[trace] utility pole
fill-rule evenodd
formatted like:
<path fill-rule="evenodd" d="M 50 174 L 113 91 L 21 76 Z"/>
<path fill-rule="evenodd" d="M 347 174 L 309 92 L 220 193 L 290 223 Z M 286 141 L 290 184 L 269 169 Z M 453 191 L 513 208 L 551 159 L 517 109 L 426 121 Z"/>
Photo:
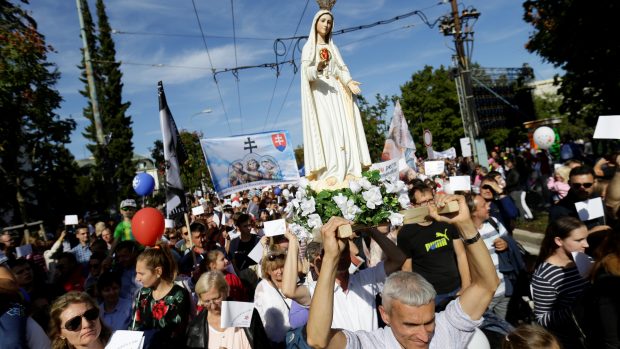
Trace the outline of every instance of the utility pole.
<path fill-rule="evenodd" d="M 93 113 L 93 117 L 95 126 L 97 142 L 100 147 L 104 147 L 105 143 L 103 133 L 101 120 L 99 110 L 97 95 L 92 66 L 92 63 L 88 46 L 82 11 L 82 0 L 76 0 L 77 7 L 81 31 L 81 35 L 83 43 L 85 67 Z"/>
<path fill-rule="evenodd" d="M 482 158 L 476 141 L 480 134 L 480 130 L 475 105 L 472 83 L 470 66 L 471 50 L 473 46 L 473 22 L 470 26 L 470 21 L 475 21 L 481 15 L 476 9 L 472 8 L 466 9 L 459 13 L 458 5 L 456 0 L 451 0 L 451 17 L 443 17 L 440 27 L 440 32 L 447 36 L 453 36 L 455 45 L 456 54 L 454 57 L 454 61 L 457 71 L 455 81 L 463 123 L 465 136 L 469 138 L 475 162 L 482 164 L 486 163 L 486 157 Z"/>

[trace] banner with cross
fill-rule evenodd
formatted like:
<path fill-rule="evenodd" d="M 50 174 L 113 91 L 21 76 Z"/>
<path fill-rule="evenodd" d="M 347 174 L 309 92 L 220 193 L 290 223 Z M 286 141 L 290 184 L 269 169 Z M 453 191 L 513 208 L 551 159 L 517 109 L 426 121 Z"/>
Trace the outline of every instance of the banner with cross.
<path fill-rule="evenodd" d="M 295 183 L 299 182 L 299 175 L 292 145 L 289 141 L 288 131 L 272 131 L 268 132 L 222 138 L 202 139 L 201 144 L 202 148 L 215 190 L 220 197 L 232 194 L 243 190 L 261 188 L 274 185 Z"/>

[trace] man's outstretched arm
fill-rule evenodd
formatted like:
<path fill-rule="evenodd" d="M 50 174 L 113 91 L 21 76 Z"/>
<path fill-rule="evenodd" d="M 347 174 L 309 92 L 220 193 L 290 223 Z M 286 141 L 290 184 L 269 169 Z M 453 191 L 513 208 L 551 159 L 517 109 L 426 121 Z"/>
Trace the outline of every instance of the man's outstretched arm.
<path fill-rule="evenodd" d="M 308 320 L 306 327 L 307 341 L 308 345 L 314 348 L 344 348 L 346 345 L 346 336 L 339 330 L 332 330 L 331 327 L 333 317 L 334 299 L 334 287 L 339 259 L 345 245 L 349 242 L 336 238 L 336 231 L 339 225 L 349 224 L 350 222 L 340 217 L 332 217 L 321 229 L 324 252 L 321 262 L 321 268 L 314 294 L 312 298 Z"/>

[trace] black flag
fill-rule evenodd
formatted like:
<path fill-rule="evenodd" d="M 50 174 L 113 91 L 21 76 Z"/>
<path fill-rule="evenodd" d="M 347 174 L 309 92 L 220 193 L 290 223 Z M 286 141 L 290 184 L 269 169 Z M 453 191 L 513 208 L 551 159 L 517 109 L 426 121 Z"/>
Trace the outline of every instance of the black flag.
<path fill-rule="evenodd" d="M 167 104 L 162 82 L 158 81 L 158 86 L 160 122 L 163 138 L 163 145 L 166 170 L 166 216 L 170 219 L 174 219 L 180 215 L 188 212 L 187 202 L 185 198 L 183 185 L 180 173 L 180 164 L 184 163 L 187 159 L 187 155 L 180 138 L 179 133 L 171 113 Z"/>

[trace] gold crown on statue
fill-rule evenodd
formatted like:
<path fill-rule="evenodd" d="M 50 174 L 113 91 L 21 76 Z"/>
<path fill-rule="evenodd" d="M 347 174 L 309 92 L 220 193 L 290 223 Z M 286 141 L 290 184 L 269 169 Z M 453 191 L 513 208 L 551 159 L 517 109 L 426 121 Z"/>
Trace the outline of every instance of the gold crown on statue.
<path fill-rule="evenodd" d="M 336 0 L 316 0 L 321 10 L 324 10 L 331 11 L 336 2 Z"/>

